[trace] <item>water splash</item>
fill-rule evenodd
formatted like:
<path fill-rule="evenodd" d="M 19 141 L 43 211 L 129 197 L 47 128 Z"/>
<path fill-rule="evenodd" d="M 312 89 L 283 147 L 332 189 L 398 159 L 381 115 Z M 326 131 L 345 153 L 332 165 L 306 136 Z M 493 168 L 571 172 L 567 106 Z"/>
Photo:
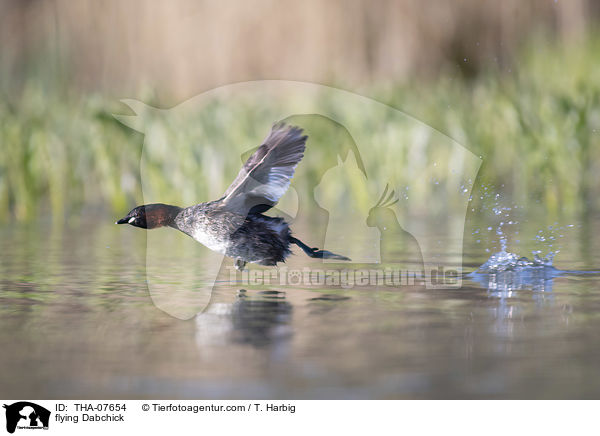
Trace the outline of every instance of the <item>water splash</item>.
<path fill-rule="evenodd" d="M 504 198 L 491 187 L 483 186 L 483 191 L 480 197 L 483 201 L 482 210 L 492 210 L 491 219 L 496 223 L 487 227 L 488 232 L 496 235 L 495 240 L 488 240 L 498 251 L 493 254 L 474 272 L 469 275 L 471 279 L 482 284 L 495 296 L 505 297 L 510 295 L 511 291 L 519 289 L 527 289 L 552 292 L 552 279 L 561 273 L 552 266 L 553 260 L 558 250 L 552 252 L 552 245 L 548 246 L 549 252 L 547 256 L 541 258 L 541 251 L 534 252 L 531 259 L 508 251 L 508 240 L 509 234 L 519 235 L 519 221 L 515 215 L 519 215 L 520 209 L 517 204 L 508 204 Z M 518 245 L 520 241 L 517 238 L 514 242 Z M 490 252 L 489 247 L 485 252 Z M 541 240 L 537 242 L 546 242 Z M 479 233 L 479 229 L 475 233 Z"/>
<path fill-rule="evenodd" d="M 496 188 L 492 185 L 482 185 L 480 189 L 479 200 L 481 200 L 480 211 L 490 213 L 489 219 L 490 223 L 482 230 L 487 229 L 487 232 L 481 232 L 482 239 L 476 239 L 477 244 L 484 242 L 491 247 L 484 250 L 488 253 L 494 249 L 503 252 L 507 251 L 509 235 L 518 236 L 519 234 L 518 226 L 519 222 L 514 214 L 518 215 L 520 211 L 519 206 L 504 199 L 501 194 L 496 192 Z M 476 235 L 480 235 L 480 229 L 477 229 L 471 234 Z M 514 242 L 518 243 L 520 242 L 517 238 Z M 471 211 L 475 212 L 474 207 Z"/>
<path fill-rule="evenodd" d="M 531 260 L 503 250 L 494 254 L 482 265 L 475 271 L 468 275 L 468 278 L 486 287 L 491 296 L 502 298 L 509 298 L 513 296 L 512 291 L 524 289 L 547 293 L 552 291 L 553 279 L 561 275 L 563 271 L 556 269 L 552 264 L 555 253 L 551 252 L 544 258 L 535 253 Z"/>
<path fill-rule="evenodd" d="M 495 187 L 482 185 L 480 189 L 479 198 L 481 202 L 480 211 L 489 213 L 487 226 L 480 229 L 475 229 L 472 233 L 477 244 L 484 243 L 489 247 L 484 250 L 492 255 L 474 272 L 465 277 L 487 288 L 489 295 L 503 299 L 517 296 L 516 290 L 532 290 L 536 300 L 545 301 L 552 298 L 551 296 L 554 278 L 565 275 L 592 274 L 600 274 L 600 271 L 575 271 L 559 270 L 553 266 L 554 256 L 560 252 L 562 240 L 570 229 L 575 228 L 574 224 L 561 225 L 557 222 L 538 230 L 533 239 L 535 245 L 549 253 L 543 258 L 541 249 L 532 252 L 531 258 L 524 257 L 508 250 L 510 245 L 516 253 L 521 242 L 520 222 L 528 223 L 523 206 L 512 203 L 497 193 Z"/>
<path fill-rule="evenodd" d="M 519 257 L 518 255 L 506 251 L 506 242 L 505 238 L 502 242 L 502 249 L 501 251 L 491 255 L 487 261 L 478 268 L 477 272 L 490 274 L 491 273 L 498 273 L 506 271 L 517 271 L 529 268 L 554 268 L 552 265 L 555 254 L 554 252 L 550 252 L 546 257 L 541 258 L 538 253 L 534 253 L 532 260 L 531 260 L 526 257 Z"/>

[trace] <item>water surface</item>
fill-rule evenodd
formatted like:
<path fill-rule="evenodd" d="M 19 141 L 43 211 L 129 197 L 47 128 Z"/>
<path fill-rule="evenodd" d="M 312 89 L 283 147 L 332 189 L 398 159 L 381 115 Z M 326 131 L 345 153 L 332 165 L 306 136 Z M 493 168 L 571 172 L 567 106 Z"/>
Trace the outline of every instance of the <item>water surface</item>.
<path fill-rule="evenodd" d="M 41 223 L 3 227 L 0 231 L 0 334 L 1 362 L 0 393 L 4 398 L 273 398 L 280 399 L 353 398 L 600 398 L 600 274 L 564 274 L 555 278 L 517 286 L 488 286 L 484 280 L 464 280 L 462 288 L 429 290 L 420 285 L 350 289 L 309 286 L 245 286 L 225 280 L 216 286 L 205 312 L 185 322 L 162 312 L 153 305 L 146 283 L 146 234 L 140 230 L 106 223 L 64 225 Z M 574 230 L 553 264 L 561 270 L 594 271 L 594 258 L 600 251 L 595 230 L 600 230 L 600 220 L 591 220 L 588 225 Z M 466 238 L 464 262 L 466 272 L 472 272 L 490 256 L 483 245 Z M 176 284 L 179 278 L 176 268 L 163 279 Z M 298 255 L 294 261 L 311 267 L 313 260 Z M 202 277 L 202 259 L 195 273 Z"/>

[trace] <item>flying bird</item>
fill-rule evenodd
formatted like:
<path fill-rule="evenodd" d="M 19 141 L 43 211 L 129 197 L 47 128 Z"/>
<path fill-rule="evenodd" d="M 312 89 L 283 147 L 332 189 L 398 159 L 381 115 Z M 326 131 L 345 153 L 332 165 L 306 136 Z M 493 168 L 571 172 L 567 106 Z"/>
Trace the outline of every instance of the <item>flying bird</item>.
<path fill-rule="evenodd" d="M 290 245 L 295 244 L 311 257 L 350 261 L 347 257 L 309 246 L 293 236 L 288 223 L 281 217 L 269 216 L 262 214 L 275 205 L 288 188 L 297 166 L 304 155 L 307 137 L 299 127 L 276 123 L 264 142 L 247 160 L 232 183 L 220 199 L 183 208 L 160 203 L 137 206 L 115 224 L 127 224 L 145 229 L 152 229 L 168 226 L 183 232 L 212 250 L 234 259 L 236 268 L 242 271 L 248 262 L 271 266 L 284 261 L 291 254 Z"/>

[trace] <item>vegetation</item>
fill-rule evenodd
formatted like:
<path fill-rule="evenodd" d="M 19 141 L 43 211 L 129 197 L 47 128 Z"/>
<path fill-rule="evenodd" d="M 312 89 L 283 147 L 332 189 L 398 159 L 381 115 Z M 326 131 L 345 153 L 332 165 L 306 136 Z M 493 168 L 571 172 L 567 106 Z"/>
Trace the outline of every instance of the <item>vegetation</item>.
<path fill-rule="evenodd" d="M 363 93 L 406 112 L 453 138 L 485 159 L 475 185 L 503 186 L 503 192 L 524 203 L 537 198 L 555 213 L 591 211 L 598 208 L 600 163 L 600 64 L 596 61 L 600 48 L 600 38 L 591 38 L 586 43 L 563 48 L 535 43 L 520 53 L 511 71 L 490 70 L 469 79 L 448 71 L 435 81 L 393 85 L 385 89 L 373 89 Z M 95 95 L 74 95 L 62 86 L 48 86 L 40 80 L 27 78 L 21 92 L 0 100 L 0 219 L 28 220 L 47 208 L 58 218 L 88 207 L 99 207 L 112 212 L 121 212 L 141 199 L 140 160 L 144 136 L 118 122 L 111 114 L 125 112 L 120 103 Z M 198 145 L 187 155 L 180 156 L 199 183 L 209 188 L 214 172 L 207 171 L 216 157 Z M 156 172 L 152 186 L 161 191 L 177 190 L 185 197 L 186 176 L 170 181 L 160 177 L 164 168 L 160 159 L 154 159 L 149 169 Z M 236 109 L 240 139 L 244 140 L 257 132 L 252 130 L 252 107 Z M 174 133 L 173 153 L 185 152 L 182 144 L 190 144 L 194 128 L 187 129 L 182 124 Z M 223 177 L 231 178 L 238 169 L 225 167 Z M 211 108 L 212 118 L 198 122 L 207 126 L 214 121 L 216 108 Z M 231 126 L 230 120 L 222 120 L 222 126 Z M 387 156 L 381 155 L 381 165 L 385 165 Z"/>

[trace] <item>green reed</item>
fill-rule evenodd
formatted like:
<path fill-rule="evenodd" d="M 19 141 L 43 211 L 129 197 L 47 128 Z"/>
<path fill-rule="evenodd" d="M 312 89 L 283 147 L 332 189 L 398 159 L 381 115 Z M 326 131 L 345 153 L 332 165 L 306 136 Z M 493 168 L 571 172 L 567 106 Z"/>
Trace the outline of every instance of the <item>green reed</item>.
<path fill-rule="evenodd" d="M 491 185 L 524 204 L 538 202 L 552 214 L 588 212 L 598 208 L 600 188 L 600 64 L 596 59 L 600 49 L 600 39 L 592 38 L 576 47 L 563 48 L 536 44 L 523 51 L 510 70 L 494 68 L 468 79 L 453 71 L 443 72 L 437 80 L 372 88 L 369 96 L 402 110 L 451 137 L 484 159 L 475 185 Z M 94 95 L 66 92 L 65 85 L 52 87 L 32 78 L 25 80 L 19 95 L 0 99 L 0 220 L 27 220 L 48 209 L 56 217 L 69 216 L 83 210 L 121 213 L 141 200 L 140 159 L 144 136 L 119 123 L 111 114 L 126 112 L 119 102 Z M 200 125 L 206 134 L 212 129 L 235 128 L 240 141 L 251 144 L 249 139 L 264 132 L 266 126 L 253 126 L 253 108 L 249 106 L 223 112 L 220 120 L 218 102 L 211 109 L 211 117 L 203 119 L 199 113 L 196 125 L 162 126 L 169 131 L 173 151 L 184 164 L 185 171 L 177 177 L 166 179 L 160 158 L 151 161 L 146 175 L 159 192 L 178 191 L 183 202 L 190 202 L 192 193 L 187 187 L 189 173 L 208 195 L 214 177 L 232 178 L 238 169 L 224 162 L 209 148 L 190 146 Z M 319 173 L 317 158 L 304 177 Z M 356 201 L 367 202 L 373 200 L 358 191 Z M 381 166 L 388 164 L 389 157 L 383 154 L 379 157 Z M 223 168 L 216 174 L 210 169 L 216 164 Z M 321 153 L 330 153 L 325 141 Z"/>

